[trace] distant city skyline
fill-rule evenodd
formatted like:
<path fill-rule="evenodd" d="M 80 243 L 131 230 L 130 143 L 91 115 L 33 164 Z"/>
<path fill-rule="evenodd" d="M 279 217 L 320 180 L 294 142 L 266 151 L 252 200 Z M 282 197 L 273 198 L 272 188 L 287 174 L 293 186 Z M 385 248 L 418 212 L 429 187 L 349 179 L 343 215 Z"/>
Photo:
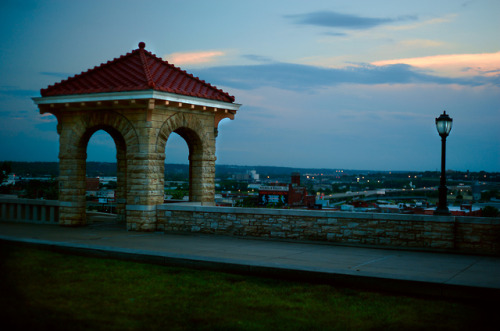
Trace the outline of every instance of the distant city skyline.
<path fill-rule="evenodd" d="M 434 171 L 440 168 L 440 140 L 433 121 L 445 110 L 453 119 L 453 128 L 447 140 L 447 168 L 462 171 L 500 171 L 500 42 L 497 35 L 500 30 L 500 0 L 394 1 L 293 1 L 228 1 L 224 0 L 150 1 L 1 1 L 0 6 L 0 128 L 0 160 L 27 161 L 58 161 L 57 121 L 52 114 L 40 115 L 31 98 L 39 96 L 41 89 L 136 49 L 139 42 L 144 40 L 147 50 L 233 95 L 242 106 L 232 121 L 221 121 L 217 143 L 217 164 L 281 166 L 300 168 L 360 169 L 396 171 Z M 116 149 L 110 136 L 100 130 L 91 138 L 88 149 L 88 161 L 116 162 Z M 167 144 L 165 163 L 187 163 L 187 144 L 178 136 L 172 134 Z"/>

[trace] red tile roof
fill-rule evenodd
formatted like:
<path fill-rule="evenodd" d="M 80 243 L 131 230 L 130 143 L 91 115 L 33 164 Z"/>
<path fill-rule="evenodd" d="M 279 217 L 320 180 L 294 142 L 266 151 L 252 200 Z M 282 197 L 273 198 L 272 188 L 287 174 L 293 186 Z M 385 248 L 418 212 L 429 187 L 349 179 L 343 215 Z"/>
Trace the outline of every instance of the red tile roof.
<path fill-rule="evenodd" d="M 165 61 L 145 49 L 145 43 L 141 42 L 138 49 L 100 65 L 41 90 L 42 97 L 80 94 L 145 90 L 154 90 L 226 102 L 234 102 L 235 98 L 227 93 Z"/>

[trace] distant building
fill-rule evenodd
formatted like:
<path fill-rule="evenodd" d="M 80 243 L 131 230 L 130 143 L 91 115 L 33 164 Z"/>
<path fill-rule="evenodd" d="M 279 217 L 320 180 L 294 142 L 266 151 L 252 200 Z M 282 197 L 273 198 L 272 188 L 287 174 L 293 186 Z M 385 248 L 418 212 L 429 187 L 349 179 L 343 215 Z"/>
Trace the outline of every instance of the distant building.
<path fill-rule="evenodd" d="M 475 181 L 472 186 L 471 188 L 472 192 L 473 200 L 477 201 L 481 200 L 481 188 L 478 181 Z"/>
<path fill-rule="evenodd" d="M 259 190 L 261 186 L 261 184 L 249 184 L 248 187 L 249 191 L 250 189 Z"/>
<path fill-rule="evenodd" d="M 260 178 L 259 174 L 257 174 L 256 170 L 250 170 L 243 174 L 234 174 L 232 175 L 232 179 L 240 181 L 251 181 L 256 182 L 260 180 L 259 178 Z"/>
<path fill-rule="evenodd" d="M 88 178 L 87 176 L 86 181 L 86 195 L 96 197 L 98 193 L 99 189 L 99 178 Z"/>
<path fill-rule="evenodd" d="M 314 207 L 315 201 L 315 196 L 307 194 L 307 191 L 305 187 L 300 186 L 300 173 L 293 173 L 291 177 L 291 183 L 269 183 L 269 184 L 260 186 L 259 193 L 259 204 L 264 206 L 269 204 L 280 205 L 287 207 L 306 207 L 310 208 Z"/>
<path fill-rule="evenodd" d="M 3 183 L 2 181 L 1 186 L 14 185 L 15 185 L 17 178 L 15 174 L 8 174 L 7 178 Z"/>
<path fill-rule="evenodd" d="M 251 170 L 249 173 L 249 174 L 251 178 L 251 180 L 255 181 L 259 181 L 260 176 L 258 175 L 260 174 L 257 174 L 256 170 Z"/>

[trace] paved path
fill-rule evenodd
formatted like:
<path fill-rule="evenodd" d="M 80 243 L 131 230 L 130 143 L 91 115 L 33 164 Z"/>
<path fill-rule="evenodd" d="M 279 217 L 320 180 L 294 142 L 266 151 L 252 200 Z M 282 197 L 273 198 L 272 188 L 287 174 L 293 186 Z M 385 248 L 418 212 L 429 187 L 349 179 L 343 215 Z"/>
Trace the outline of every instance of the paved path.
<path fill-rule="evenodd" d="M 59 250 L 76 250 L 87 254 L 165 264 L 189 266 L 193 267 L 284 278 L 328 282 L 334 284 L 403 292 L 410 294 L 420 294 L 444 297 L 500 300 L 500 257 L 466 255 L 344 246 L 327 244 L 302 243 L 192 234 L 188 235 L 177 235 L 158 233 L 129 232 L 116 224 L 98 223 L 83 228 L 68 228 L 52 225 L 23 224 L 0 222 L 0 240 L 14 241 L 40 245 L 47 245 Z"/>

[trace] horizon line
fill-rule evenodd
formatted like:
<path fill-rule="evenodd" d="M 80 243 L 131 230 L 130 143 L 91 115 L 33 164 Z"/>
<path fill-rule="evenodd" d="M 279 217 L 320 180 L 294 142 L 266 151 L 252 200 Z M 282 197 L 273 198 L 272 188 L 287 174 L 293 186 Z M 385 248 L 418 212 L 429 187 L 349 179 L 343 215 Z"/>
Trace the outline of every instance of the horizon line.
<path fill-rule="evenodd" d="M 326 167 L 304 167 L 290 166 L 268 165 L 249 165 L 227 164 L 217 164 L 214 166 L 237 167 L 246 167 L 250 168 L 255 167 L 287 168 L 291 169 L 318 170 L 334 170 L 357 171 L 384 172 L 441 172 L 438 169 L 434 170 L 391 170 L 369 169 L 362 169 L 348 168 L 336 167 L 332 168 Z M 7 162 L 30 163 L 59 163 L 59 161 L 24 161 L 2 160 L 1 162 Z M 477 171 L 463 170 L 448 169 L 445 171 L 462 172 L 479 172 L 496 173 L 500 173 L 500 171 L 496 171 L 476 170 Z M 86 161 L 86 163 L 100 163 L 117 164 L 117 162 L 103 161 Z M 166 165 L 174 165 L 189 166 L 189 163 L 163 163 Z"/>

